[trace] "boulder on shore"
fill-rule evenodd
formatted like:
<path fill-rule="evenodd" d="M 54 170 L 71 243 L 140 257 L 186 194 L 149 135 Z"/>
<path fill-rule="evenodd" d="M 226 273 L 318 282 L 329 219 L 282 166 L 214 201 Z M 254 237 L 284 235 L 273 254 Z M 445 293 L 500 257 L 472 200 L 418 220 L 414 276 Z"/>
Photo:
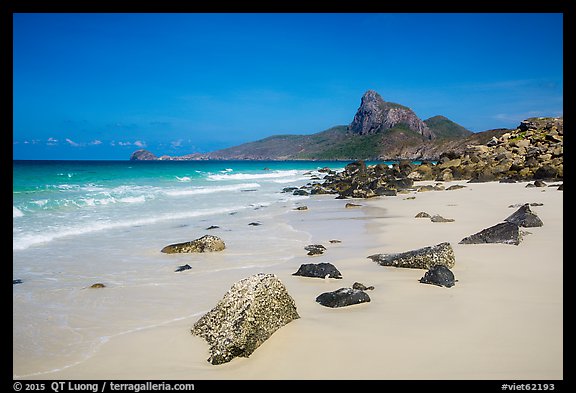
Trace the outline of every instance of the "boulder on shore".
<path fill-rule="evenodd" d="M 206 235 L 202 237 L 188 242 L 172 244 L 164 247 L 160 252 L 167 253 L 194 253 L 211 252 L 220 251 L 225 249 L 225 244 L 223 240 L 216 236 L 210 235 Z"/>
<path fill-rule="evenodd" d="M 510 222 L 515 224 L 521 227 L 539 227 L 543 226 L 543 223 L 539 217 L 530 209 L 530 205 L 527 203 L 522 206 L 514 213 L 505 219 L 506 222 Z"/>
<path fill-rule="evenodd" d="M 446 266 L 440 265 L 436 265 L 431 267 L 419 281 L 421 283 L 431 284 L 439 286 L 450 287 L 454 286 L 456 281 L 453 273 Z"/>
<path fill-rule="evenodd" d="M 510 222 L 504 222 L 485 229 L 479 232 L 464 238 L 458 244 L 471 244 L 494 243 L 500 243 L 518 245 L 522 239 L 522 233 L 517 224 Z"/>
<path fill-rule="evenodd" d="M 324 278 L 328 277 L 330 278 L 341 279 L 342 276 L 338 269 L 331 263 L 321 263 L 317 264 L 303 264 L 299 267 L 298 271 L 291 275 L 317 278 Z"/>
<path fill-rule="evenodd" d="M 368 294 L 362 290 L 350 288 L 341 288 L 335 291 L 322 293 L 316 298 L 316 302 L 317 302 L 324 306 L 332 308 L 342 307 L 368 302 L 371 300 Z"/>
<path fill-rule="evenodd" d="M 280 280 L 273 274 L 260 273 L 236 282 L 214 308 L 200 318 L 193 326 L 191 330 L 192 334 L 204 338 L 210 346 L 210 356 L 207 360 L 214 365 L 226 363 L 238 356 L 248 357 L 266 340 L 277 330 L 293 320 L 300 318 L 294 301 Z"/>
<path fill-rule="evenodd" d="M 408 268 L 428 269 L 435 265 L 443 265 L 449 268 L 453 267 L 455 263 L 455 258 L 453 250 L 449 242 L 444 242 L 436 245 L 400 253 L 388 254 L 375 254 L 368 257 L 382 266 L 388 266 Z"/>

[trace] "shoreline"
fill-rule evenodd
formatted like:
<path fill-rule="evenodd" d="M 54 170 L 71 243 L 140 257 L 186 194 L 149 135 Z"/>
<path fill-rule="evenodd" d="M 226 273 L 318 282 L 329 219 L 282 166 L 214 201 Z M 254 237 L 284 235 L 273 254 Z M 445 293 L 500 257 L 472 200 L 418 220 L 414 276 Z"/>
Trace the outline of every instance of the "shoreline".
<path fill-rule="evenodd" d="M 443 183 L 447 186 L 458 184 L 467 186 L 459 190 L 421 192 L 369 199 L 335 200 L 333 196 L 314 196 L 296 203 L 310 207 L 307 211 L 292 211 L 288 205 L 284 214 L 295 230 L 309 234 L 309 244 L 324 244 L 328 250 L 322 255 L 311 257 L 298 245 L 293 245 L 293 256 L 281 264 L 243 269 L 244 277 L 260 272 L 276 274 L 294 299 L 301 318 L 279 329 L 248 358 L 235 358 L 230 363 L 214 366 L 207 363 L 208 346 L 204 340 L 190 334 L 191 325 L 201 316 L 197 314 L 170 322 L 117 335 L 100 345 L 91 357 L 60 370 L 20 378 L 61 379 L 364 379 L 563 379 L 562 285 L 563 203 L 562 192 L 552 188 L 526 188 L 526 183 L 472 183 L 453 181 Z M 450 241 L 457 262 L 452 270 L 458 281 L 452 289 L 418 283 L 426 270 L 382 267 L 366 258 L 371 254 L 401 252 Z M 532 209 L 545 222 L 541 228 L 528 228 L 529 233 L 518 246 L 501 244 L 464 245 L 457 243 L 464 237 L 500 222 L 516 210 L 507 206 L 535 202 L 544 204 Z M 319 293 L 352 286 L 355 280 L 376 288 L 368 292 L 371 302 L 339 309 L 324 308 L 313 300 Z M 343 279 L 316 279 L 292 276 L 302 263 L 331 262 L 342 272 Z M 222 280 L 211 289 L 211 308 L 235 282 L 229 272 L 222 272 Z M 413 217 L 421 211 L 452 218 L 455 222 L 439 223 Z M 351 201 L 362 206 L 345 208 L 345 204 Z M 330 244 L 330 239 L 339 239 L 342 243 Z"/>

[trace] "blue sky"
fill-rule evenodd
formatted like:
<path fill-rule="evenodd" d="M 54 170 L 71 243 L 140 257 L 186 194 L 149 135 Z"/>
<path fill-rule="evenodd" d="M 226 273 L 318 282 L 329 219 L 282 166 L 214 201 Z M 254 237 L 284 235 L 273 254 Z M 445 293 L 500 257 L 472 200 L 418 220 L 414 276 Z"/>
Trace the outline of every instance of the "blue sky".
<path fill-rule="evenodd" d="M 143 147 L 158 155 L 178 155 L 216 150 L 276 134 L 308 134 L 351 122 L 365 90 L 374 89 L 386 100 L 411 107 L 422 120 L 441 114 L 475 132 L 501 127 L 514 128 L 523 119 L 534 116 L 558 116 L 563 114 L 563 14 L 522 13 L 518 14 L 343 14 L 192 14 L 21 14 L 13 15 L 13 150 L 15 159 L 127 159 L 132 151 Z"/>

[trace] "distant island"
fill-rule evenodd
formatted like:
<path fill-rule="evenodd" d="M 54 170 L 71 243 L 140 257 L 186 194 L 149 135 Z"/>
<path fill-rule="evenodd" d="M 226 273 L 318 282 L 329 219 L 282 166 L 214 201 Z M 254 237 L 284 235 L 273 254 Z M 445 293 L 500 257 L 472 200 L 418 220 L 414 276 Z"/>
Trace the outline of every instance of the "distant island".
<path fill-rule="evenodd" d="M 385 101 L 376 91 L 369 90 L 361 97 L 361 103 L 350 125 L 339 125 L 317 133 L 308 135 L 275 135 L 263 139 L 208 153 L 196 153 L 180 156 L 157 156 L 143 148 L 132 153 L 130 160 L 138 161 L 145 160 L 354 160 L 358 159 L 371 160 L 437 160 L 441 154 L 449 151 L 457 153 L 463 152 L 467 145 L 485 144 L 493 138 L 497 138 L 511 130 L 503 128 L 474 133 L 440 114 L 423 121 L 409 108 L 400 104 Z"/>

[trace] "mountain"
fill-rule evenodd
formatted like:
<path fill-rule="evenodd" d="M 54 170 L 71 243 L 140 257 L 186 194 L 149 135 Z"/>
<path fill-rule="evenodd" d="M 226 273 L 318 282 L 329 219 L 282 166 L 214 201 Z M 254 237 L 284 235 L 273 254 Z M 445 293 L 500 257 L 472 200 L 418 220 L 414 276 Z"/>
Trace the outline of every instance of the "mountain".
<path fill-rule="evenodd" d="M 349 127 L 352 132 L 361 135 L 370 135 L 388 130 L 402 124 L 429 140 L 432 140 L 435 136 L 428 126 L 421 120 L 416 115 L 411 109 L 399 104 L 384 101 L 378 93 L 372 90 L 368 90 L 363 96 L 361 100 L 361 104 L 356 113 L 352 122 Z"/>
<path fill-rule="evenodd" d="M 385 101 L 376 91 L 369 90 L 362 96 L 360 105 L 350 125 L 340 125 L 314 134 L 304 135 L 278 135 L 205 154 L 194 154 L 177 157 L 163 156 L 159 159 L 183 160 L 200 159 L 240 160 L 340 160 L 373 159 L 391 160 L 404 158 L 416 160 L 423 159 L 436 159 L 448 148 L 454 149 L 461 145 L 468 138 L 472 138 L 475 134 L 443 116 L 436 116 L 423 121 L 409 108 L 400 104 Z M 135 152 L 131 159 L 148 159 L 146 154 Z"/>

